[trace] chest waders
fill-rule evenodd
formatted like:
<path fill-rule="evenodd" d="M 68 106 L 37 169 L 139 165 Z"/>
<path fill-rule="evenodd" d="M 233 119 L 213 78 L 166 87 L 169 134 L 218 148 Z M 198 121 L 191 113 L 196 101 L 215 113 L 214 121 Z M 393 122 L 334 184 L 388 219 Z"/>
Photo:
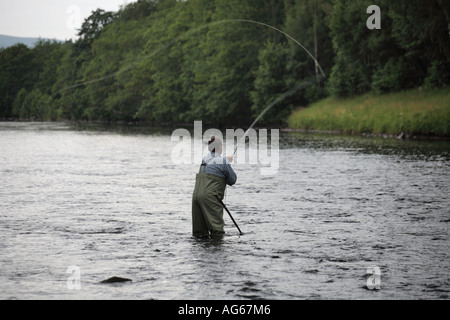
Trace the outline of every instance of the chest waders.
<path fill-rule="evenodd" d="M 201 164 L 199 172 L 196 176 L 196 181 L 192 199 L 192 220 L 193 234 L 201 236 L 214 235 L 220 235 L 225 233 L 224 229 L 223 208 L 221 204 L 217 199 L 217 195 L 223 200 L 226 184 L 225 179 L 217 176 L 205 173 L 206 164 Z"/>

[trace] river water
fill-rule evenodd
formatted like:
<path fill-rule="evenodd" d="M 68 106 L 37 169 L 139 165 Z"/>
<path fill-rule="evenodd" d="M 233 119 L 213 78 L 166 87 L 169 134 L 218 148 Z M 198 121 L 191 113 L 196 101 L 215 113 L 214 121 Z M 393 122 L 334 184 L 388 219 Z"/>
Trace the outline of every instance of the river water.
<path fill-rule="evenodd" d="M 174 164 L 171 158 L 171 130 L 129 127 L 85 126 L 61 123 L 5 123 L 0 123 L 0 299 L 340 299 L 450 299 L 450 142 L 413 141 L 349 136 L 281 132 L 280 136 L 279 169 L 277 174 L 261 176 L 259 165 L 236 165 L 237 185 L 227 188 L 226 204 L 244 234 L 240 235 L 225 212 L 226 236 L 221 239 L 199 240 L 191 236 L 191 198 L 198 164 Z M 129 278 L 129 283 L 104 284 L 99 282 L 114 276 Z"/>

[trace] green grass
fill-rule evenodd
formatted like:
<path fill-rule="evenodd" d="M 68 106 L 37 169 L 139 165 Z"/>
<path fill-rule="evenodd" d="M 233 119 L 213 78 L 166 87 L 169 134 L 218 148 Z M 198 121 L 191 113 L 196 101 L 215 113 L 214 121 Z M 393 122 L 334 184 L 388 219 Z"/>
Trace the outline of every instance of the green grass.
<path fill-rule="evenodd" d="M 370 93 L 361 96 L 349 98 L 338 98 L 330 97 L 313 104 L 306 108 L 301 108 L 293 112 L 288 119 L 289 127 L 298 129 L 328 131 L 337 131 L 347 133 L 398 134 L 403 133 L 411 135 L 423 135 L 450 136 L 450 86 L 442 89 L 427 90 L 417 89 L 381 95 Z"/>

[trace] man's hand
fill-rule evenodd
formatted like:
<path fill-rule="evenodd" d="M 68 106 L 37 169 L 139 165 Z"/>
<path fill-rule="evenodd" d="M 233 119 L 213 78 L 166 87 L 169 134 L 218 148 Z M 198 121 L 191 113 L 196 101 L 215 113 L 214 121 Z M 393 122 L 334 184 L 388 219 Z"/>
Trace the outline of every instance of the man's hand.
<path fill-rule="evenodd" d="M 228 156 L 226 157 L 227 161 L 231 163 L 233 161 L 234 157 L 234 155 L 230 155 L 232 156 Z"/>

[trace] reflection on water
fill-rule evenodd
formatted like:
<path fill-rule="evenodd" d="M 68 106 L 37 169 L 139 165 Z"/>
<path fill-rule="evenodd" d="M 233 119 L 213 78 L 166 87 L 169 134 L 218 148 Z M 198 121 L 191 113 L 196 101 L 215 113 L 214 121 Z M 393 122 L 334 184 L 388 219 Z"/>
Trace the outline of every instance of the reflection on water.
<path fill-rule="evenodd" d="M 190 204 L 197 165 L 174 165 L 171 161 L 170 128 L 153 128 L 132 126 L 72 125 L 61 123 L 0 123 L 0 220 L 0 298 L 41 299 L 292 299 L 448 299 L 450 294 L 449 234 L 450 150 L 448 141 L 416 141 L 336 135 L 281 132 L 280 169 L 276 176 L 260 176 L 257 166 L 235 166 L 238 176 L 238 185 L 227 189 L 225 202 L 245 235 L 240 235 L 225 213 L 226 235 L 221 239 L 196 239 L 191 236 Z M 380 267 L 381 290 L 368 290 L 366 270 L 372 266 Z M 74 274 L 66 272 L 72 265 L 80 268 L 80 289 L 69 289 L 67 280 Z M 99 282 L 114 276 L 129 278 L 131 282 L 108 284 Z"/>

